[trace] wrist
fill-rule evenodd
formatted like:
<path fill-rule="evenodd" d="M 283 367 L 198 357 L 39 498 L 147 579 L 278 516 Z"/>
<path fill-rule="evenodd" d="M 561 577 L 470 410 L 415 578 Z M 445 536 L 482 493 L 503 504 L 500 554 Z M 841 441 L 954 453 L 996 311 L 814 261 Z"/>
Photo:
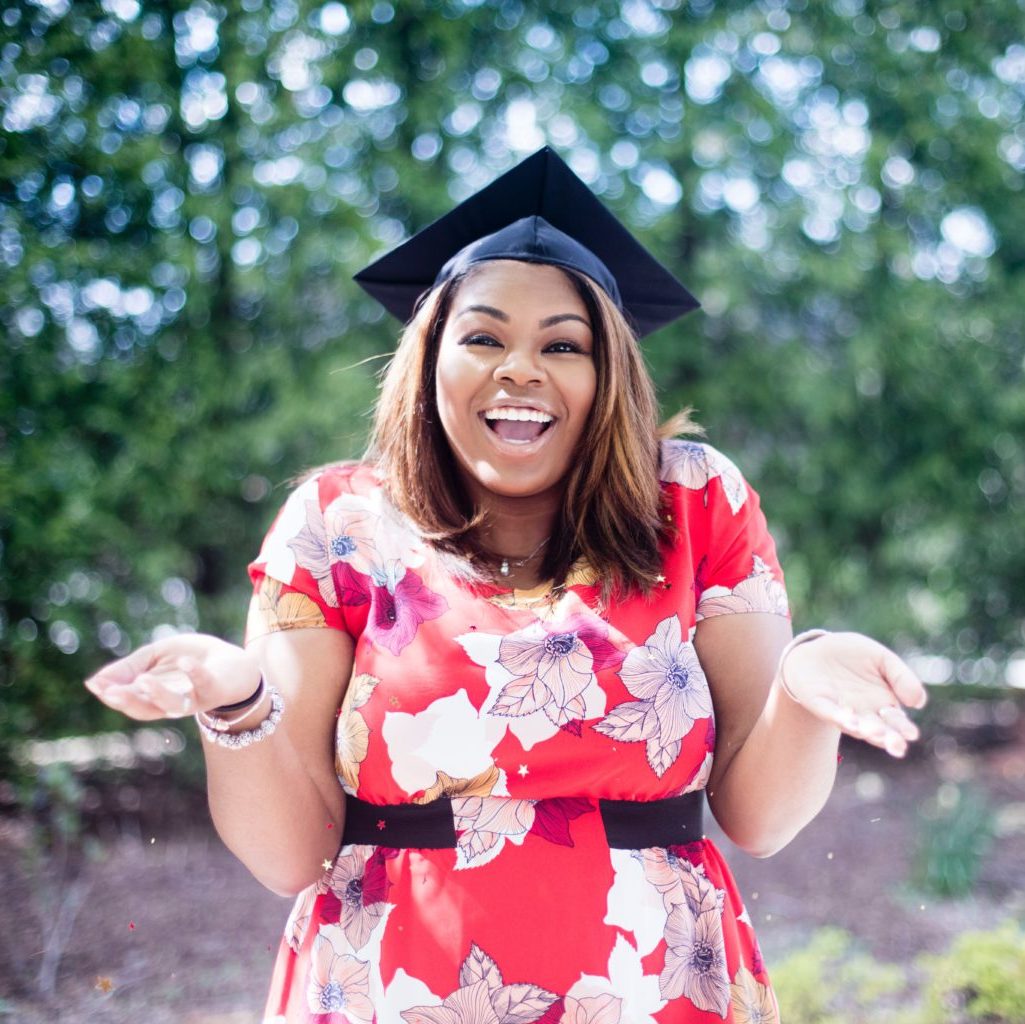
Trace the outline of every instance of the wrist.
<path fill-rule="evenodd" d="M 780 688 L 790 701 L 798 705 L 803 705 L 802 701 L 794 692 L 788 683 L 786 675 L 786 665 L 790 655 L 796 647 L 815 640 L 827 635 L 829 631 L 824 629 L 812 629 L 801 632 L 791 639 L 782 650 L 777 667 L 776 676 Z"/>

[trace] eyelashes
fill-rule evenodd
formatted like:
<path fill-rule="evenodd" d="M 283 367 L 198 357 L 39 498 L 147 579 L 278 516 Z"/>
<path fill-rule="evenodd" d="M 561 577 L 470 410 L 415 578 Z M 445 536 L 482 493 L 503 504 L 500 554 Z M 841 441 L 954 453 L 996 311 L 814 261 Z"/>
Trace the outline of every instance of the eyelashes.
<path fill-rule="evenodd" d="M 546 345 L 543 351 L 547 353 L 560 354 L 574 354 L 591 355 L 579 342 L 564 339 L 551 342 Z M 477 332 L 466 336 L 460 340 L 459 344 L 464 346 L 479 345 L 487 347 L 501 347 L 501 343 L 491 335 Z"/>

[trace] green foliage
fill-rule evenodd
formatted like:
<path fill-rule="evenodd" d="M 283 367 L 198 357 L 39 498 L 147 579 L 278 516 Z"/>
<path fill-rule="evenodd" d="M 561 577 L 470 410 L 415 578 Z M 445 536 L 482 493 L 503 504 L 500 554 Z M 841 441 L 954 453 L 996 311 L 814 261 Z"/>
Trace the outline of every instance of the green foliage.
<path fill-rule="evenodd" d="M 861 1024 L 884 1019 L 895 1024 L 904 1021 L 899 1005 L 906 987 L 904 972 L 900 967 L 880 963 L 869 954 L 856 948 L 853 938 L 840 928 L 825 928 L 815 931 L 808 945 L 790 953 L 771 970 L 772 983 L 779 1003 L 781 1020 L 789 1024 Z"/>
<path fill-rule="evenodd" d="M 1025 1019 L 1025 927 L 1009 920 L 994 930 L 963 933 L 946 954 L 921 957 L 921 964 L 928 972 L 921 1024 L 1021 1024 Z"/>
<path fill-rule="evenodd" d="M 982 861 L 994 838 L 994 813 L 983 793 L 970 787 L 960 787 L 945 782 L 919 813 L 919 837 L 914 870 L 914 882 L 922 890 L 943 897 L 960 897 L 969 895 L 973 889 Z"/>
<path fill-rule="evenodd" d="M 390 351 L 397 331 L 349 281 L 356 268 L 545 141 L 552 142 L 704 301 L 705 311 L 658 334 L 645 348 L 667 411 L 693 404 L 712 441 L 737 458 L 759 490 L 779 541 L 797 616 L 862 629 L 892 644 L 948 655 L 967 681 L 990 681 L 1019 644 L 1025 600 L 1025 397 L 1020 296 L 1025 290 L 1020 3 L 994 0 L 977 19 L 953 3 L 778 4 L 616 0 L 525 2 L 290 3 L 20 0 L 0 11 L 0 679 L 0 763 L 20 736 L 111 728 L 115 722 L 78 684 L 97 665 L 171 628 L 239 636 L 246 599 L 245 569 L 292 477 L 310 465 L 361 452 L 376 366 L 357 363 Z"/>

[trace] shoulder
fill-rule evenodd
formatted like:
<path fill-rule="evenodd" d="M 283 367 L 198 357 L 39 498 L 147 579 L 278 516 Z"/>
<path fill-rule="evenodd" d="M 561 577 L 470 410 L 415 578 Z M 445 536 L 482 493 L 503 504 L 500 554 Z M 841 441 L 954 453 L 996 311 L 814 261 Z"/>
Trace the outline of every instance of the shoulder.
<path fill-rule="evenodd" d="M 731 513 L 736 516 L 747 502 L 752 492 L 742 473 L 732 460 L 708 443 L 690 440 L 673 439 L 662 442 L 660 456 L 660 479 L 664 488 L 668 485 L 676 485 L 683 490 L 702 494 L 702 505 L 708 506 L 710 496 L 722 499 L 729 507 Z"/>
<path fill-rule="evenodd" d="M 303 493 L 307 499 L 317 496 L 322 509 L 328 506 L 338 497 L 346 494 L 350 495 L 369 496 L 380 489 L 380 479 L 375 466 L 371 463 L 352 461 L 341 461 L 321 466 L 308 471 L 297 481 L 292 494 Z"/>

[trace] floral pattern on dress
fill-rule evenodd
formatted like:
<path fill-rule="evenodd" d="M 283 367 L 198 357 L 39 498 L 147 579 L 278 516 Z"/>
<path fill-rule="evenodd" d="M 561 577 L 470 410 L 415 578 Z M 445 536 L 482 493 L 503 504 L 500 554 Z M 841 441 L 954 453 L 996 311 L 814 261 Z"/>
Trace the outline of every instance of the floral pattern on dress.
<path fill-rule="evenodd" d="M 339 952 L 334 944 L 341 931 L 338 927 L 328 925 L 321 928 L 313 943 L 311 968 L 307 988 L 307 1005 L 314 1022 L 326 1018 L 325 1023 L 372 1024 L 375 1012 L 369 996 L 369 964 L 346 952 Z"/>
<path fill-rule="evenodd" d="M 719 479 L 730 508 L 735 516 L 747 500 L 747 486 L 738 468 L 729 458 L 707 444 L 697 442 L 676 440 L 664 443 L 662 447 L 661 480 L 678 484 L 693 490 L 706 490 L 712 479 Z M 704 499 L 707 505 L 707 492 Z"/>
<path fill-rule="evenodd" d="M 730 463 L 705 445 L 664 444 L 662 499 L 675 530 L 667 534 L 661 572 L 673 582 L 647 598 L 624 595 L 602 605 L 594 577 L 575 573 L 550 601 L 530 602 L 531 594 L 470 589 L 390 506 L 371 466 L 331 466 L 297 488 L 282 510 L 250 570 L 256 589 L 249 634 L 308 625 L 344 630 L 354 641 L 353 675 L 335 730 L 337 772 L 347 793 L 374 804 L 449 802 L 455 814 L 456 848 L 428 849 L 346 844 L 319 880 L 297 897 L 275 969 L 265 1017 L 289 1024 L 361 1024 L 416 1020 L 460 1024 L 474 1020 L 519 1024 L 679 1024 L 724 1018 L 732 1024 L 778 1024 L 778 1014 L 752 925 L 724 861 L 711 838 L 669 848 L 610 850 L 597 807 L 601 799 L 649 801 L 704 788 L 713 764 L 715 727 L 710 695 L 692 644 L 698 616 L 783 608 L 782 577 L 757 499 Z M 402 839 L 382 829 L 380 843 Z"/>
<path fill-rule="evenodd" d="M 409 1024 L 527 1024 L 544 1021 L 548 1024 L 547 1012 L 558 999 L 556 995 L 530 983 L 505 984 L 496 962 L 474 943 L 469 955 L 460 968 L 458 988 L 443 1000 L 440 1006 L 415 1006 L 401 1013 L 401 1017 Z M 557 1020 L 551 1017 L 552 1024 Z"/>
<path fill-rule="evenodd" d="M 396 850 L 363 845 L 346 847 L 349 852 L 338 855 L 326 883 L 326 893 L 320 909 L 321 917 L 337 920 L 352 951 L 359 952 L 365 945 L 387 911 L 387 895 L 391 884 L 387 875 L 387 861 L 395 857 Z"/>
<path fill-rule="evenodd" d="M 457 839 L 457 868 L 476 867 L 490 862 L 499 854 L 507 839 L 520 844 L 535 823 L 535 804 L 529 800 L 517 800 L 500 797 L 467 797 L 453 800 L 452 807 Z"/>
<path fill-rule="evenodd" d="M 775 1000 L 771 990 L 768 986 L 761 984 L 747 968 L 742 966 L 738 971 L 731 986 L 731 1003 L 735 1024 L 779 1024 L 779 1015 Z"/>
<path fill-rule="evenodd" d="M 493 697 L 483 708 L 488 714 L 514 720 L 542 714 L 553 728 L 536 731 L 511 722 L 510 726 L 525 746 L 551 735 L 559 728 L 579 737 L 584 719 L 604 713 L 604 693 L 597 684 L 596 672 L 615 667 L 622 663 L 623 655 L 609 639 L 607 626 L 595 616 L 572 614 L 559 621 L 535 621 L 502 637 L 481 631 L 456 637 L 475 663 L 485 666 Z"/>
<path fill-rule="evenodd" d="M 346 690 L 336 727 L 335 762 L 336 772 L 345 792 L 355 797 L 358 790 L 360 766 L 367 756 L 370 734 L 369 726 L 359 711 L 369 700 L 379 680 L 369 674 L 361 673 L 353 676 Z"/>
<path fill-rule="evenodd" d="M 737 613 L 762 612 L 784 616 L 789 615 L 789 606 L 785 589 L 762 558 L 756 554 L 752 556 L 752 569 L 748 576 L 732 588 L 712 585 L 702 592 L 696 611 L 697 621 L 719 615 Z"/>
<path fill-rule="evenodd" d="M 643 646 L 636 647 L 628 653 L 619 674 L 631 695 L 638 699 L 617 704 L 594 728 L 599 733 L 619 742 L 644 742 L 648 764 L 660 779 L 679 756 L 683 739 L 698 720 L 711 717 L 713 713 L 711 698 L 705 677 L 693 645 L 683 640 L 680 619 L 675 615 L 661 621 Z"/>

